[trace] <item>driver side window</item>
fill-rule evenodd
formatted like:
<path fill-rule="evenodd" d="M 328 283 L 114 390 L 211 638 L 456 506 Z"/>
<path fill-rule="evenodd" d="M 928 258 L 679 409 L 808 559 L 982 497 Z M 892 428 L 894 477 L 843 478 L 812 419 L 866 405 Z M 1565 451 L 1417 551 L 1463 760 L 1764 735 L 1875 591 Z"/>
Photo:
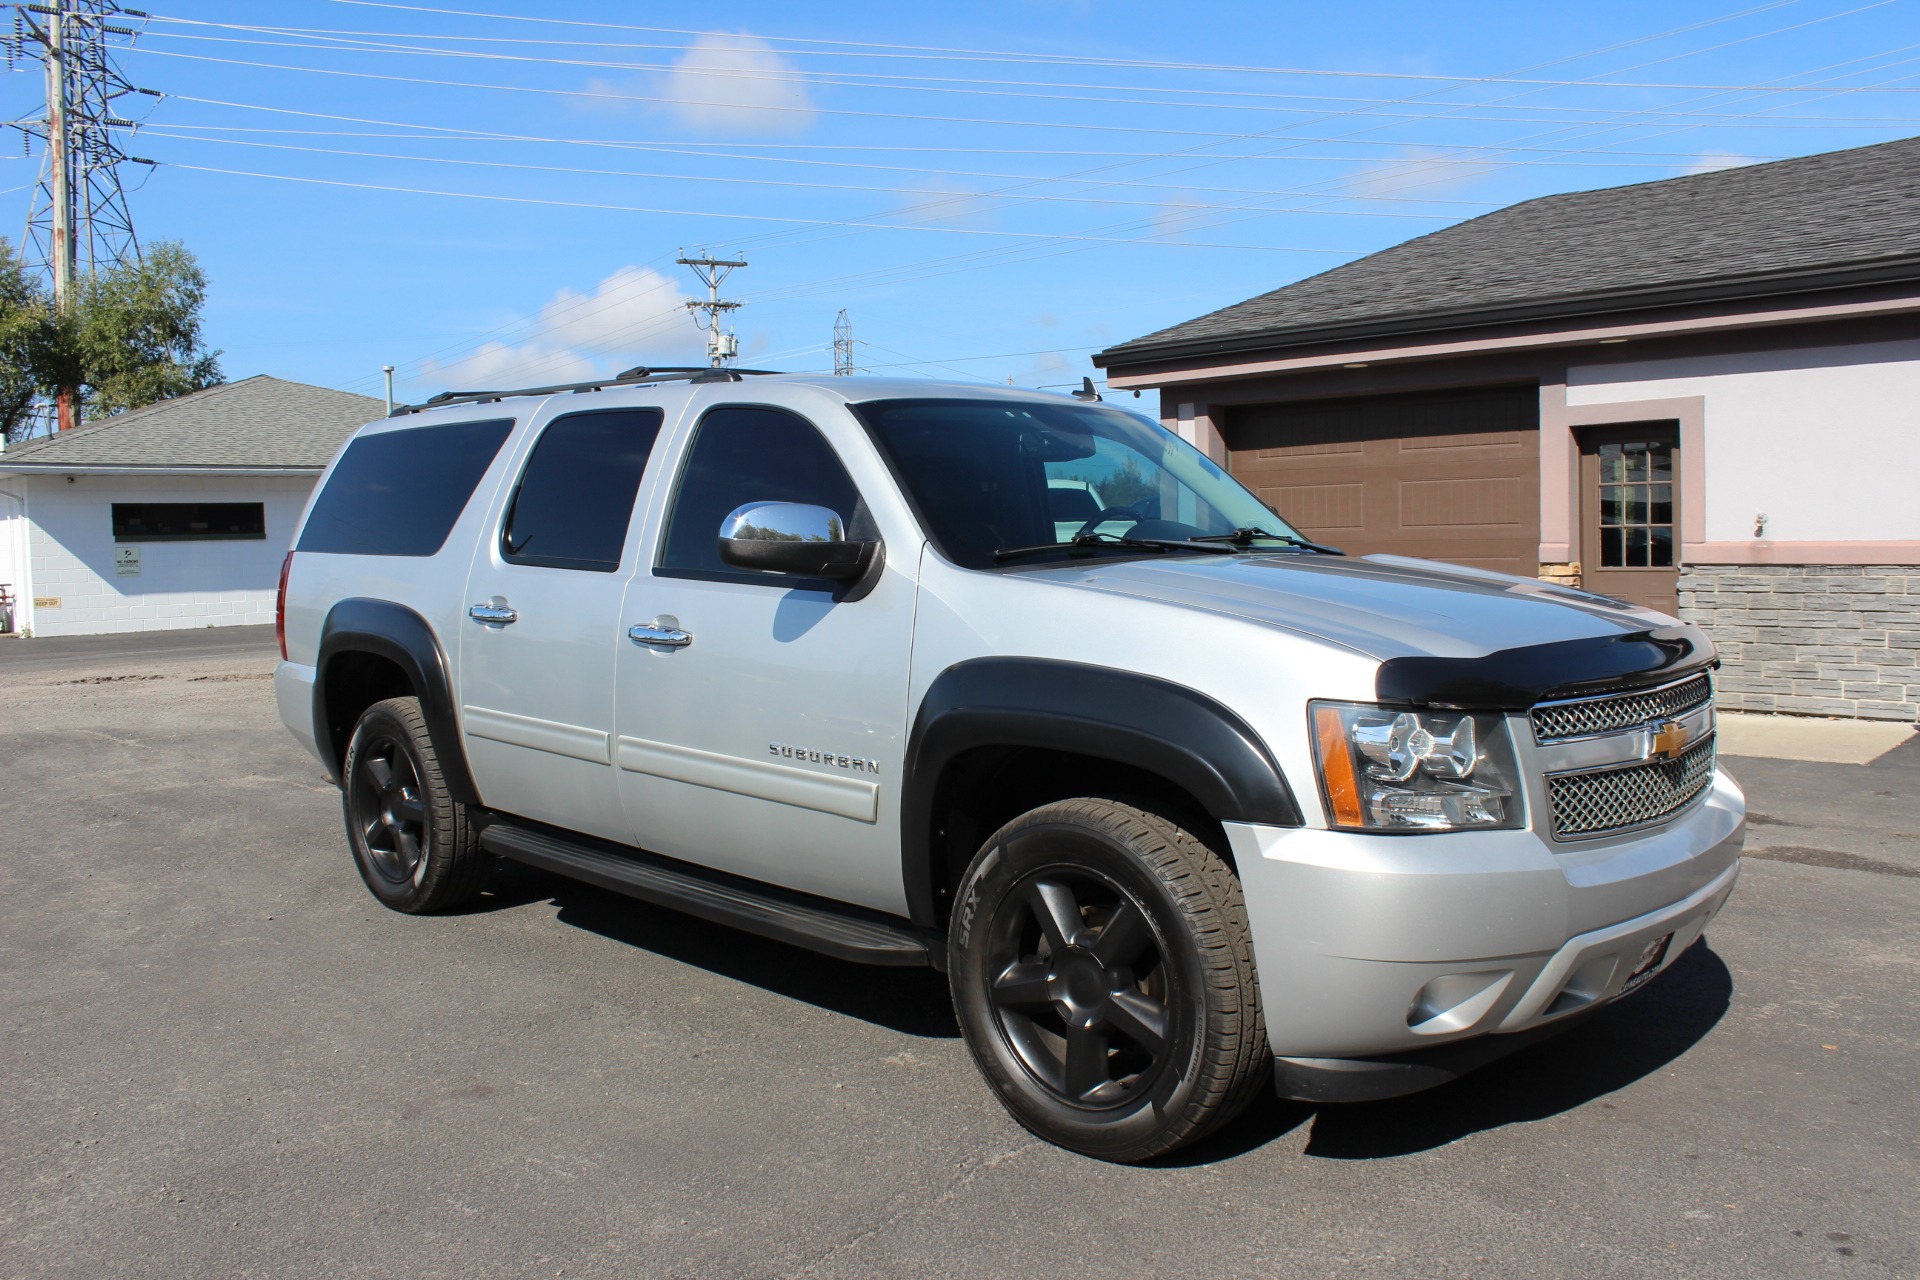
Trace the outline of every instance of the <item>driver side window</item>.
<path fill-rule="evenodd" d="M 861 522 L 857 490 L 831 447 L 812 424 L 791 413 L 764 407 L 723 407 L 708 411 L 699 424 L 676 492 L 656 570 L 665 576 L 691 576 L 767 582 L 767 576 L 726 565 L 719 556 L 718 541 L 721 523 L 735 509 L 750 502 L 779 501 L 817 505 L 834 511 L 849 528 Z M 796 584 L 789 578 L 777 584 L 789 588 Z"/>

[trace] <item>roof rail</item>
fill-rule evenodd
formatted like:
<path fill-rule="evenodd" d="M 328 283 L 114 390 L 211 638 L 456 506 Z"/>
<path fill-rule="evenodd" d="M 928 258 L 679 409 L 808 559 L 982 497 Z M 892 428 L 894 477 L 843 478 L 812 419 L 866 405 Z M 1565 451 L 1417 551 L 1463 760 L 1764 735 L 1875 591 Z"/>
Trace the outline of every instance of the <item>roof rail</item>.
<path fill-rule="evenodd" d="M 746 376 L 773 376 L 782 371 L 703 366 L 636 366 L 611 377 L 589 381 L 518 389 L 440 392 L 418 405 L 395 405 L 389 416 L 399 416 L 459 404 L 487 403 L 510 397 L 540 396 L 553 394 L 595 392 L 609 387 L 642 385 L 675 380 L 694 383 L 743 381 Z"/>

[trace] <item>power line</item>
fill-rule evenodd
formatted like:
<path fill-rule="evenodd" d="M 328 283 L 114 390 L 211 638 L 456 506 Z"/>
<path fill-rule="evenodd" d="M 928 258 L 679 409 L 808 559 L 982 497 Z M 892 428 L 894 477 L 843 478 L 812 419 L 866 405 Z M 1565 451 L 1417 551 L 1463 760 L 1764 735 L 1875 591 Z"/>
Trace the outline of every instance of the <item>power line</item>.
<path fill-rule="evenodd" d="M 255 172 L 165 160 L 166 167 L 188 171 L 354 189 L 592 210 L 777 223 L 809 227 L 828 226 L 1042 240 L 1073 239 L 1104 239 L 1112 243 L 1146 243 L 1139 239 L 1114 239 L 992 229 L 877 223 L 860 221 L 813 219 L 775 215 L 683 210 L 471 192 L 449 191 L 294 175 Z M 1304 247 L 1186 242 L 1158 239 L 1150 242 L 1185 247 L 1237 249 L 1353 257 L 1356 251 Z"/>
<path fill-rule="evenodd" d="M 1217 64 L 938 47 L 799 37 L 762 35 L 753 37 L 771 44 L 830 45 L 838 48 L 825 56 L 929 57 L 944 60 L 984 59 L 1030 63 L 1249 74 L 1421 81 L 1455 84 L 1511 84 L 1548 87 L 1581 87 L 1728 91 L 1812 92 L 1794 87 L 1645 82 L 1568 81 L 1504 76 L 1479 76 L 1430 73 Z M 394 3 L 383 0 L 330 0 L 334 3 L 395 11 L 561 26 L 739 40 L 742 33 L 528 16 Z M 1698 29 L 1723 19 L 1712 19 L 1651 37 L 1657 39 Z M 1764 4 L 1735 16 L 1746 16 L 1785 6 L 1781 4 Z M 1853 12 L 1890 5 L 1895 0 L 1878 0 Z M 802 56 L 806 51 L 779 49 L 784 56 Z M 1861 91 L 1886 92 L 1920 92 L 1869 88 Z M 884 51 L 871 56 L 858 53 L 867 50 Z M 1628 46 L 1616 45 L 1587 56 Z"/>
<path fill-rule="evenodd" d="M 729 67 L 707 63 L 692 68 L 671 64 L 546 57 L 362 41 L 325 43 L 311 40 L 259 40 L 158 31 L 157 38 L 325 52 L 434 57 L 647 72 L 677 72 L 694 76 L 744 79 L 772 83 L 1056 101 L 1212 110 L 1231 110 L 1312 114 L 1325 108 L 1300 106 L 1286 107 L 1237 102 L 1171 101 L 1161 98 L 1122 98 L 1015 90 L 1076 89 L 1236 98 L 1389 105 L 1402 100 L 1314 94 L 1258 92 L 1184 87 L 1069 83 L 968 78 L 797 72 L 792 74 L 750 66 Z M 1477 108 L 1591 114 L 1594 108 L 1532 104 L 1526 108 L 1498 108 L 1498 104 L 1474 103 Z M 1659 115 L 1658 109 L 1616 109 L 1630 115 Z M 1603 83 L 1561 82 L 1568 87 L 1611 87 Z M 1813 117 L 1816 122 L 1854 122 L 1850 117 Z M 1699 86 L 1622 86 L 1636 88 L 1699 88 Z M 740 52 L 764 57 L 764 50 L 742 48 Z M 1507 122 L 1510 117 L 1459 117 Z M 1878 122 L 1905 123 L 1907 118 Z"/>
<path fill-rule="evenodd" d="M 363 151 L 173 133 L 162 127 L 147 129 L 147 136 L 299 153 L 512 170 L 672 181 L 683 181 L 896 195 L 896 189 L 869 186 L 694 174 L 681 174 L 564 166 Z M 1161 208 L 1165 202 L 1083 196 L 1010 193 L 988 197 L 979 192 L 928 192 L 957 200 L 998 199 L 1045 203 L 1094 204 Z M 1216 204 L 1206 207 L 1232 211 L 1258 208 L 1276 214 L 1296 213 L 1329 216 L 1381 217 L 1438 221 L 1453 221 L 1452 215 L 1412 213 L 1377 210 L 1292 209 L 1281 207 Z"/>
<path fill-rule="evenodd" d="M 925 113 L 887 112 L 769 103 L 718 102 L 684 97 L 629 93 L 605 89 L 577 89 L 462 81 L 264 62 L 148 48 L 137 51 L 153 56 L 224 65 L 405 84 L 591 100 L 724 109 L 745 112 L 768 112 L 784 115 L 825 116 L 1000 127 L 1063 129 L 1074 131 L 1220 139 L 1246 137 L 1244 133 L 1151 126 L 936 115 Z M 1842 123 L 1786 123 L 1779 128 L 1812 129 L 1858 128 L 1864 126 Z M 1667 121 L 1649 120 L 1649 127 Z"/>

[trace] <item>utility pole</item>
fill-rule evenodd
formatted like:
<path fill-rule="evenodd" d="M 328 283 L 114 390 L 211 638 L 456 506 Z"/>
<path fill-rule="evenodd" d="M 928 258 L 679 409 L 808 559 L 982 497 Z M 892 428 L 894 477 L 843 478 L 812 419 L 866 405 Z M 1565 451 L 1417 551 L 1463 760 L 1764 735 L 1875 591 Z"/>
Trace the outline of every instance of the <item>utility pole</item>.
<path fill-rule="evenodd" d="M 745 305 L 742 301 L 719 299 L 718 292 L 721 284 L 733 270 L 747 266 L 745 259 L 726 260 L 716 259 L 709 254 L 696 258 L 680 256 L 676 264 L 688 266 L 707 287 L 709 295 L 707 301 L 693 300 L 684 304 L 694 315 L 697 325 L 707 333 L 710 365 L 716 368 L 722 367 L 738 354 L 737 333 L 723 327 L 722 314 Z"/>
<path fill-rule="evenodd" d="M 159 98 L 159 92 L 134 86 L 122 76 L 111 56 L 110 37 L 136 38 L 140 30 L 113 21 L 118 18 L 146 19 L 146 13 L 122 8 L 111 0 L 47 0 L 14 4 L 13 32 L 0 37 L 9 71 L 21 59 L 40 59 L 46 72 L 45 116 L 3 122 L 20 131 L 29 150 L 36 139 L 43 147 L 43 170 L 22 242 L 24 260 L 49 278 L 57 310 L 71 307 L 81 266 L 90 277 L 102 268 L 139 260 L 141 254 L 118 169 L 123 162 L 151 166 L 154 162 L 124 153 L 114 131 L 132 131 L 136 124 L 114 113 L 113 102 L 132 93 Z M 62 387 L 56 391 L 57 425 L 62 430 L 78 425 L 78 388 Z"/>
<path fill-rule="evenodd" d="M 382 365 L 385 383 L 385 402 L 386 414 L 389 418 L 393 416 L 394 402 L 394 385 L 395 365 Z"/>
<path fill-rule="evenodd" d="M 851 376 L 856 372 L 854 362 L 854 339 L 852 326 L 846 310 L 840 309 L 834 327 L 833 349 L 834 353 L 834 376 Z"/>

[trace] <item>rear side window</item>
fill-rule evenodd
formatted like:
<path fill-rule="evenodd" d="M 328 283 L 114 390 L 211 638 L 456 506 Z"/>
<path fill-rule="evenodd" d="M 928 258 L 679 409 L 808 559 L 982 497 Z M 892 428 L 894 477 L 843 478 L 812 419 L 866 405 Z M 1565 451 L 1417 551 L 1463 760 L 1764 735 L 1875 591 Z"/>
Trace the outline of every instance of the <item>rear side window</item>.
<path fill-rule="evenodd" d="M 858 532 L 865 518 L 854 484 L 830 446 L 811 423 L 786 412 L 764 408 L 731 407 L 712 410 L 700 422 L 674 503 L 658 567 L 659 571 L 765 582 L 765 575 L 726 566 L 719 557 L 718 538 L 722 521 L 738 507 L 756 501 L 785 501 L 827 507 Z"/>
<path fill-rule="evenodd" d="M 509 507 L 502 542 L 502 556 L 511 563 L 604 572 L 618 569 L 640 481 L 664 418 L 662 409 L 621 409 L 583 412 L 559 417 L 549 424 L 534 447 Z"/>
<path fill-rule="evenodd" d="M 313 505 L 296 550 L 363 555 L 431 556 L 437 553 L 514 424 L 512 419 L 502 419 L 401 429 L 360 437 L 350 444 Z"/>

